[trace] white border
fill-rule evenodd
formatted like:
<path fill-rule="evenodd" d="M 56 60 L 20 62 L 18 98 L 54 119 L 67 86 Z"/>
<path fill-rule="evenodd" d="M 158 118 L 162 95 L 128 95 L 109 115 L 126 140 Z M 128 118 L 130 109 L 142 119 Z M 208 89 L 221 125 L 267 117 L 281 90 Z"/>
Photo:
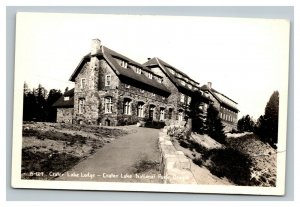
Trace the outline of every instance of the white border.
<path fill-rule="evenodd" d="M 201 1 L 185 1 L 181 0 L 181 5 L 190 6 L 214 6 L 276 6 L 295 6 L 295 19 L 300 20 L 300 8 L 299 1 L 295 0 L 268 1 L 258 0 L 260 1 L 248 0 L 241 1 L 239 0 L 231 1 L 221 0 L 217 1 L 209 0 L 205 2 Z M 0 2 L 0 23 L 1 31 L 0 35 L 1 37 L 0 44 L 3 46 L 6 42 L 6 6 L 31 6 L 29 5 L 35 6 L 43 4 L 47 6 L 56 6 L 60 5 L 67 6 L 74 6 L 78 5 L 78 1 L 61 0 L 29 1 L 24 0 L 20 1 L 12 0 L 4 0 Z M 216 201 L 202 201 L 200 205 L 205 206 L 215 206 L 219 205 L 226 206 L 252 206 L 261 204 L 261 206 L 281 206 L 285 205 L 292 206 L 299 206 L 299 185 L 295 185 L 295 191 L 291 192 L 297 200 L 293 201 L 281 202 L 271 201 L 275 199 L 270 198 L 270 201 L 245 202 L 241 201 L 237 201 L 233 202 L 227 201 L 220 202 Z M 7 201 L 5 193 L 0 193 L 0 206 L 42 206 L 64 205 L 80 206 L 87 204 L 90 206 L 99 206 L 98 202 L 42 202 L 44 201 L 34 202 L 30 201 L 24 202 Z M 1 97 L 4 97 L 6 92 L 6 82 L 5 75 L 6 59 L 5 57 L 6 51 L 5 47 L 1 47 L 0 63 L 2 75 L 0 77 L 0 92 Z M 12 149 L 6 149 L 5 139 L 6 131 L 5 125 L 11 123 L 6 123 L 5 116 L 0 116 L 0 132 L 2 136 L 0 150 L 2 152 L 2 156 L 0 156 L 0 160 L 3 165 L 6 161 L 6 150 L 10 151 Z M 299 26 L 299 21 L 295 21 L 294 37 L 295 51 L 294 50 L 295 57 L 299 57 L 299 39 L 300 35 Z M 128 203 L 122 202 L 122 205 L 139 206 L 149 206 L 163 204 L 159 203 L 134 202 Z M 84 0 L 85 5 L 91 5 L 100 6 L 104 5 L 103 1 L 95 0 L 96 1 Z M 2 169 L 0 179 L 1 186 L 6 186 L 6 171 Z M 295 70 L 295 89 L 299 90 L 299 82 L 298 82 L 300 75 L 298 70 Z M 299 117 L 300 112 L 299 108 L 295 108 L 295 122 L 298 127 L 300 122 Z M 5 114 L 6 108 L 6 102 L 0 102 L 1 108 L 0 114 Z M 164 202 L 163 205 L 181 206 L 185 204 L 181 202 L 173 202 L 168 204 Z M 139 4 L 143 6 L 147 5 L 147 1 L 142 5 L 140 1 L 126 1 L 131 3 L 131 5 L 137 5 Z M 188 206 L 199 206 L 199 202 L 189 202 Z M 295 165 L 295 174 L 300 174 L 299 165 Z M 144 195 L 138 194 L 132 194 L 129 199 L 135 200 L 135 197 Z M 299 58 L 296 58 L 294 68 L 299 68 Z M 299 94 L 295 93 L 295 98 L 296 106 L 299 102 Z M 299 128 L 296 128 L 295 133 L 295 137 L 299 137 Z M 295 148 L 299 147 L 299 140 L 295 139 Z M 300 157 L 299 150 L 298 149 L 293 157 Z M 109 206 L 113 204 L 106 202 L 99 204 L 102 205 Z M 294 183 L 299 183 L 300 178 L 296 176 Z M 157 5 L 162 5 L 162 1 L 152 1 L 149 2 L 157 2 Z M 176 197 L 180 199 L 187 198 L 177 194 Z M 112 5 L 118 6 L 118 4 L 113 4 L 113 1 L 109 1 L 111 6 Z M 106 195 L 99 194 L 100 198 Z M 165 197 L 168 201 L 168 196 L 166 193 Z M 246 198 L 239 198 L 245 200 L 249 200 Z M 294 97 L 291 93 L 290 96 Z M 291 134 L 294 134 L 292 130 Z M 289 146 L 293 148 L 294 146 Z M 147 198 L 147 196 L 142 198 Z"/>
<path fill-rule="evenodd" d="M 285 64 L 286 71 L 281 71 L 281 81 L 279 89 L 280 98 L 279 123 L 278 139 L 277 170 L 277 180 L 276 187 L 230 186 L 221 185 L 217 186 L 213 185 L 201 185 L 157 184 L 124 183 L 114 183 L 74 181 L 58 181 L 24 180 L 21 179 L 21 160 L 22 138 L 22 112 L 23 98 L 23 78 L 26 71 L 22 70 L 22 66 L 18 60 L 20 59 L 18 49 L 19 42 L 22 38 L 22 33 L 18 30 L 21 25 L 19 25 L 22 20 L 22 15 L 27 15 L 24 13 L 18 13 L 17 16 L 16 30 L 15 67 L 14 92 L 14 111 L 13 122 L 14 128 L 13 132 L 12 171 L 12 187 L 17 188 L 28 188 L 61 189 L 90 190 L 101 190 L 124 191 L 143 191 L 166 192 L 177 192 L 200 193 L 244 194 L 263 195 L 284 195 L 285 190 L 285 169 L 286 147 L 287 114 L 288 86 L 289 55 L 287 51 L 286 55 L 282 59 Z M 289 29 L 289 22 L 285 20 L 276 20 L 287 23 L 287 29 Z M 289 42 L 286 42 L 286 51 L 289 50 Z M 132 15 L 126 15 L 126 17 L 136 17 Z M 288 40 L 288 35 L 283 39 Z M 65 14 L 67 17 L 69 14 Z"/>

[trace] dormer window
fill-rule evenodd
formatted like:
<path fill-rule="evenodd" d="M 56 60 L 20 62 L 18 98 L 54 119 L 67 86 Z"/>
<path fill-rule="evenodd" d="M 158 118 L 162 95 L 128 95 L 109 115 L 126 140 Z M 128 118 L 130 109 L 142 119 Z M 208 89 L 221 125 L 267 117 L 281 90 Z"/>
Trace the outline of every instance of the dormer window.
<path fill-rule="evenodd" d="M 136 72 L 137 74 L 141 74 L 142 72 L 141 68 L 137 67 L 136 68 Z"/>
<path fill-rule="evenodd" d="M 64 99 L 64 101 L 69 101 L 70 99 L 70 97 L 69 96 L 65 96 Z"/>
<path fill-rule="evenodd" d="M 191 89 L 192 89 L 192 85 L 190 84 L 188 84 L 188 88 Z"/>
<path fill-rule="evenodd" d="M 121 64 L 120 64 L 123 68 L 127 68 L 128 64 L 126 61 L 122 60 L 121 59 Z"/>
<path fill-rule="evenodd" d="M 150 79 L 154 78 L 153 77 L 152 73 L 148 73 L 148 78 Z"/>
<path fill-rule="evenodd" d="M 157 79 L 159 83 L 162 83 L 162 78 L 159 78 Z"/>
<path fill-rule="evenodd" d="M 175 74 L 174 70 L 170 69 L 169 69 L 171 74 L 175 75 Z"/>
<path fill-rule="evenodd" d="M 184 80 L 181 80 L 181 83 L 184 87 L 186 83 Z"/>

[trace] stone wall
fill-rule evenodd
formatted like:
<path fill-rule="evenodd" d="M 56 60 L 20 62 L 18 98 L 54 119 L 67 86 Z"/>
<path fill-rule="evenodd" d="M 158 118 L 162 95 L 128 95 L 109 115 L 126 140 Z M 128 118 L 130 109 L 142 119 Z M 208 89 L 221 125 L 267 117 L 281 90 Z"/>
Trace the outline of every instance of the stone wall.
<path fill-rule="evenodd" d="M 71 125 L 72 121 L 73 115 L 73 110 L 74 112 L 73 108 L 57 108 L 57 118 L 56 122 L 61 123 L 70 123 Z"/>
<path fill-rule="evenodd" d="M 173 126 L 166 126 L 159 134 L 159 147 L 161 154 L 161 172 L 166 179 L 164 179 L 164 182 L 170 184 L 197 184 L 197 183 L 191 170 L 191 161 L 188 159 L 186 157 L 182 151 L 177 151 L 173 145 L 170 138 L 167 134 L 167 128 Z"/>

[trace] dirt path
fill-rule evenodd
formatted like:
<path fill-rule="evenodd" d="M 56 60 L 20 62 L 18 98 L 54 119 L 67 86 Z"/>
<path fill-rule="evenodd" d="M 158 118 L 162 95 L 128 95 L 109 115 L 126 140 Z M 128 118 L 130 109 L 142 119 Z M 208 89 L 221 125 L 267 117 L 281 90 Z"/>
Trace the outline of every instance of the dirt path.
<path fill-rule="evenodd" d="M 158 134 L 159 130 L 132 126 L 137 132 L 119 138 L 110 143 L 106 144 L 103 148 L 98 149 L 96 153 L 81 162 L 68 171 L 63 174 L 64 175 L 59 177 L 55 180 L 61 180 L 92 181 L 115 182 L 139 182 L 154 183 L 161 182 L 157 177 L 159 166 L 159 159 L 160 155 L 158 147 Z"/>

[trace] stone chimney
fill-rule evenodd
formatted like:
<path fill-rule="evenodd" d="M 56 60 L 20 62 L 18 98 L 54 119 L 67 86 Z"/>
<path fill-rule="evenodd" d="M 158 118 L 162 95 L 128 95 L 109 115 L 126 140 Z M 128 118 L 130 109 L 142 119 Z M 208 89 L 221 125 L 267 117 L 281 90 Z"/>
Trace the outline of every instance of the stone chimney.
<path fill-rule="evenodd" d="M 98 39 L 93 39 L 91 45 L 91 55 L 94 55 L 100 52 L 101 46 L 101 41 Z"/>
<path fill-rule="evenodd" d="M 207 85 L 207 86 L 210 90 L 212 87 L 212 82 L 208 82 Z"/>

